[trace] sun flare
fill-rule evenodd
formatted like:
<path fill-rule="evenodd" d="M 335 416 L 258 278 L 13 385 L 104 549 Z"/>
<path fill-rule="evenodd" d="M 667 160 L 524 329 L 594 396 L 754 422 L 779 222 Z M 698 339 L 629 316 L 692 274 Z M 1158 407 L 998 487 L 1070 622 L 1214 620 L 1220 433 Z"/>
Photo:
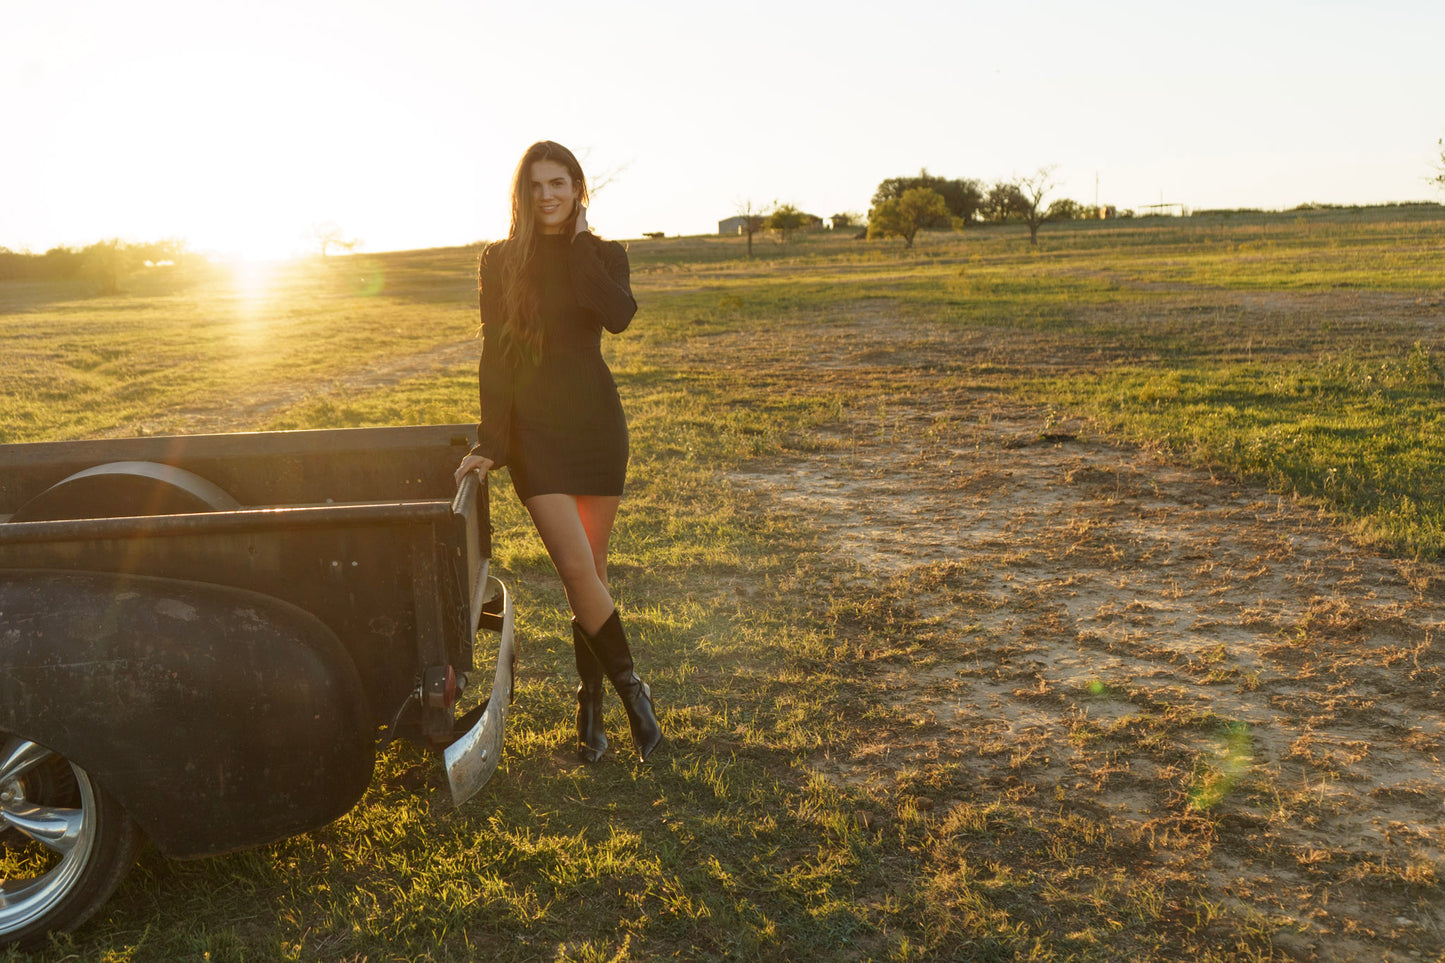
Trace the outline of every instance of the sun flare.
<path fill-rule="evenodd" d="M 247 259 L 238 259 L 233 261 L 230 269 L 237 297 L 246 303 L 254 303 L 266 300 L 272 291 L 277 271 L 277 263 L 270 261 L 255 261 Z"/>

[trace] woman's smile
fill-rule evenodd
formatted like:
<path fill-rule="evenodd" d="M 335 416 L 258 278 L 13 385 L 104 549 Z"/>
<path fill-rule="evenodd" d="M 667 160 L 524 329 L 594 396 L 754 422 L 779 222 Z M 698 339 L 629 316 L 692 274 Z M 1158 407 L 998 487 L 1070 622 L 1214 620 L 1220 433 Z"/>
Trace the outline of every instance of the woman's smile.
<path fill-rule="evenodd" d="M 574 212 L 576 204 L 577 186 L 563 164 L 549 160 L 538 160 L 531 165 L 531 195 L 540 232 L 546 234 L 561 233 Z"/>

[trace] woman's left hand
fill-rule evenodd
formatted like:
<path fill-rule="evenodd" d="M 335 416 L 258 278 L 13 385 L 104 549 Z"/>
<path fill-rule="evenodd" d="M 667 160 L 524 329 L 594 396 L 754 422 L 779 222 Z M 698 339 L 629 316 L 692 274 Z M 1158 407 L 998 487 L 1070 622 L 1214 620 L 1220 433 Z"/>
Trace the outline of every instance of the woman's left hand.
<path fill-rule="evenodd" d="M 468 454 L 463 459 L 454 473 L 454 480 L 459 487 L 466 475 L 472 471 L 477 471 L 480 478 L 484 479 L 487 473 L 494 463 L 492 460 L 480 455 Z"/>
<path fill-rule="evenodd" d="M 585 233 L 588 229 L 585 205 L 578 203 L 575 221 L 575 226 L 574 237 L 578 234 Z"/>

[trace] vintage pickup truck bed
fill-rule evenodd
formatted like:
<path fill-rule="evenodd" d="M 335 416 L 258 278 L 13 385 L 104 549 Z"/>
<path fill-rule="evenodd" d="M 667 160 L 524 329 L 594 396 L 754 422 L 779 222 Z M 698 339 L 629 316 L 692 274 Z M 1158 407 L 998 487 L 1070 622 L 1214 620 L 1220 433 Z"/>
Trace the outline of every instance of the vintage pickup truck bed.
<path fill-rule="evenodd" d="M 143 438 L 0 446 L 0 835 L 7 864 L 0 883 L 0 942 L 23 942 L 82 921 L 110 895 L 143 832 L 169 855 L 189 858 L 254 845 L 319 826 L 352 808 L 370 780 L 376 744 L 399 735 L 446 749 L 447 771 L 458 803 L 481 788 L 499 761 L 514 656 L 511 607 L 504 586 L 489 575 L 490 531 L 486 490 L 473 476 L 457 487 L 451 473 L 470 443 L 468 425 Z M 460 724 L 454 717 L 458 694 L 481 681 L 474 653 L 479 628 L 497 634 L 491 697 Z"/>

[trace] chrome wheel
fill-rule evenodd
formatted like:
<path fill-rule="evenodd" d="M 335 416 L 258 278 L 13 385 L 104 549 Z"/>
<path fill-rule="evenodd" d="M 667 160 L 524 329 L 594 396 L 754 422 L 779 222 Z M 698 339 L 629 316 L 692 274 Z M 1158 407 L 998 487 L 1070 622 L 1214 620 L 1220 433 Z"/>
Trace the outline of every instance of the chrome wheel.
<path fill-rule="evenodd" d="M 0 732 L 0 895 L 0 945 L 33 940 L 52 930 L 67 929 L 79 924 L 103 904 L 135 856 L 140 835 L 123 811 L 96 786 L 82 769 L 40 744 Z"/>

